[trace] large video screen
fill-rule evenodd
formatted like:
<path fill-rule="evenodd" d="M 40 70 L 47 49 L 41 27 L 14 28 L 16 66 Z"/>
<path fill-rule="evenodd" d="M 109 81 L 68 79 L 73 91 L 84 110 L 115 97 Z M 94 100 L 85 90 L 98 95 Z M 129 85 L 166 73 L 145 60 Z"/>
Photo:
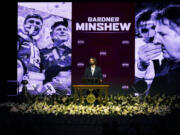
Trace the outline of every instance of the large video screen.
<path fill-rule="evenodd" d="M 71 95 L 71 64 L 72 46 L 71 42 L 72 38 L 72 30 L 71 26 L 72 20 L 72 3 L 57 2 L 49 3 L 44 2 L 42 3 L 24 3 L 18 2 L 18 29 L 17 33 L 18 37 L 17 46 L 17 67 L 18 77 L 17 79 L 20 83 L 23 79 L 28 81 L 27 87 L 29 94 L 45 94 L 50 95 L 54 94 L 63 95 Z M 20 85 L 19 91 L 22 92 L 22 85 Z"/>
<path fill-rule="evenodd" d="M 162 3 L 158 2 L 92 2 L 85 3 L 81 2 L 38 2 L 34 3 L 22 2 L 18 2 L 17 51 L 17 72 L 18 92 L 21 93 L 23 87 L 22 80 L 28 80 L 27 88 L 29 93 L 33 95 L 43 94 L 48 95 L 72 95 L 74 85 L 110 85 L 109 90 L 109 94 L 132 94 L 136 96 L 145 95 L 163 94 L 172 95 L 176 95 L 180 93 L 180 46 L 179 48 L 180 40 L 179 32 L 180 24 L 180 18 L 179 14 L 180 6 L 179 2 L 166 2 Z"/>

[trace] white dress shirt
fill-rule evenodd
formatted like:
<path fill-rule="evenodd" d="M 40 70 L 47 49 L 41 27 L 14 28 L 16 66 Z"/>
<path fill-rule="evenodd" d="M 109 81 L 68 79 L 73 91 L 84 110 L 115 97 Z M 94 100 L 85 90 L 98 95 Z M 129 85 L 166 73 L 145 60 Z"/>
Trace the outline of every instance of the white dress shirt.
<path fill-rule="evenodd" d="M 92 76 L 94 75 L 95 67 L 96 66 L 91 66 L 91 70 Z"/>

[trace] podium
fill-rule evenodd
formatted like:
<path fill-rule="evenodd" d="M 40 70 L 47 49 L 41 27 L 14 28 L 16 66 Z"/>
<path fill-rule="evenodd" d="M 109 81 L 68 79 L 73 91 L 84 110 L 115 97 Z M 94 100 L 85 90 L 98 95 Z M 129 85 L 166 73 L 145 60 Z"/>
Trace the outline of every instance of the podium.
<path fill-rule="evenodd" d="M 85 100 L 89 103 L 92 104 L 97 100 L 98 100 L 101 105 L 103 97 L 103 91 L 105 95 L 105 101 L 107 104 L 108 98 L 108 87 L 109 89 L 110 85 L 72 85 L 72 86 L 74 90 L 74 102 L 76 102 L 79 97 L 80 100 L 82 104 Z M 90 93 L 85 97 L 83 94 L 84 89 L 85 90 L 89 90 Z M 96 98 L 95 95 L 93 93 L 94 90 L 98 90 L 99 94 L 98 98 L 97 96 Z"/>

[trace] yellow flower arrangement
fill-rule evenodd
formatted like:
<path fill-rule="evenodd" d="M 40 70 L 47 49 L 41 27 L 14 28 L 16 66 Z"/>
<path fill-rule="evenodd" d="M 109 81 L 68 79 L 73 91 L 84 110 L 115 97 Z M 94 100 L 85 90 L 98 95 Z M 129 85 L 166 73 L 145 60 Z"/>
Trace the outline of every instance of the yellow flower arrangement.
<path fill-rule="evenodd" d="M 113 96 L 111 95 L 108 99 L 107 105 L 104 101 L 102 104 L 100 104 L 96 105 L 87 103 L 87 102 L 82 104 L 77 102 L 75 103 L 73 99 L 73 97 L 56 97 L 46 96 L 41 99 L 40 99 L 36 96 L 30 98 L 32 99 L 31 104 L 25 103 L 20 103 L 8 102 L 1 104 L 0 103 L 0 107 L 4 106 L 12 108 L 11 111 L 16 110 L 13 112 L 31 113 L 36 114 L 49 114 L 51 113 L 55 115 L 61 114 L 64 115 L 120 115 L 125 116 L 129 115 L 130 116 L 142 114 L 145 115 L 153 114 L 156 115 L 161 115 L 163 116 L 168 114 L 172 112 L 172 109 L 180 109 L 180 105 L 179 100 L 180 100 L 180 96 L 171 96 L 173 97 L 162 95 L 163 96 L 158 95 L 153 97 L 149 96 L 144 97 L 141 99 L 138 97 L 133 97 L 132 95 L 124 96 Z"/>

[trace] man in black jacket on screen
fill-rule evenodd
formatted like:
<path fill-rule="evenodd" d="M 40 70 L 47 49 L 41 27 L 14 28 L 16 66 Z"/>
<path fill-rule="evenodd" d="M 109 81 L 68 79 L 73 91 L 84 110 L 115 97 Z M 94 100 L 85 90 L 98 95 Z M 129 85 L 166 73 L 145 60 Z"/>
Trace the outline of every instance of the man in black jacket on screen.
<path fill-rule="evenodd" d="M 156 18 L 157 22 L 156 29 L 155 28 L 156 34 L 153 42 L 156 44 L 161 45 L 164 59 L 161 66 L 156 74 L 150 89 L 150 94 L 153 95 L 157 93 L 169 95 L 180 95 L 180 5 L 172 5 L 160 11 Z"/>

